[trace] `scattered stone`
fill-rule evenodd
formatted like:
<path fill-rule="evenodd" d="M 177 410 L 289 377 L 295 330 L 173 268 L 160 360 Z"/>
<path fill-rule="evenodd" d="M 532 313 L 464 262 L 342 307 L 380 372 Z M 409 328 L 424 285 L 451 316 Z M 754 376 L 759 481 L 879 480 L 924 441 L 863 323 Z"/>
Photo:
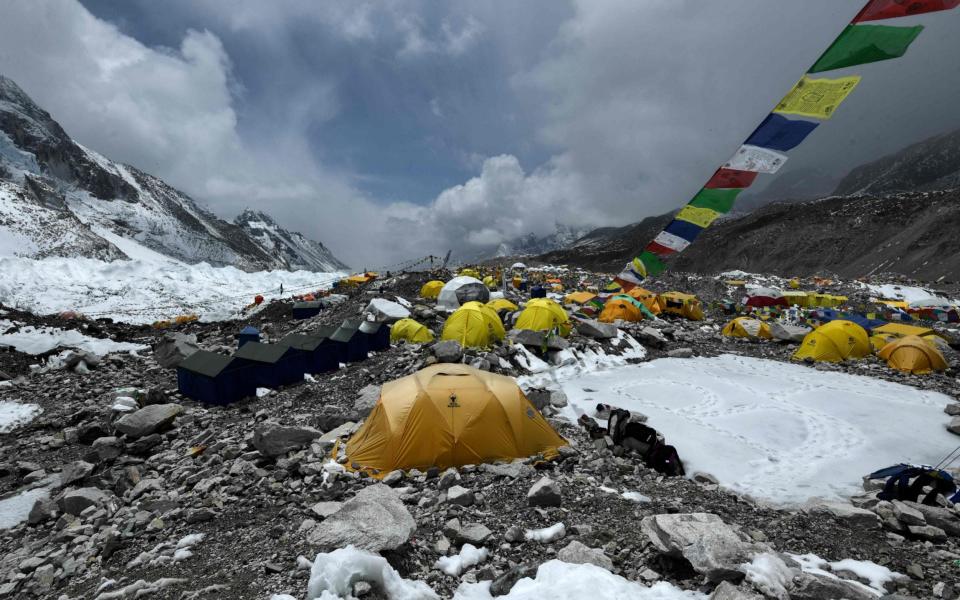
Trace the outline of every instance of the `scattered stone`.
<path fill-rule="evenodd" d="M 943 529 L 930 525 L 919 526 L 911 525 L 907 527 L 907 528 L 910 535 L 917 538 L 930 541 L 936 543 L 941 543 L 947 541 L 947 536 Z"/>
<path fill-rule="evenodd" d="M 108 493 L 97 488 L 88 487 L 69 491 L 62 496 L 58 503 L 60 509 L 64 512 L 75 516 L 79 515 L 88 507 L 104 503 L 110 496 Z"/>
<path fill-rule="evenodd" d="M 926 525 L 926 520 L 922 512 L 900 501 L 895 500 L 892 502 L 893 508 L 893 516 L 904 525 L 909 526 L 921 526 Z"/>
<path fill-rule="evenodd" d="M 592 564 L 608 570 L 612 571 L 614 567 L 612 560 L 604 554 L 603 550 L 591 548 L 578 541 L 575 540 L 570 542 L 567 546 L 558 551 L 557 556 L 558 559 L 568 563 L 579 564 Z"/>
<path fill-rule="evenodd" d="M 557 507 L 561 506 L 561 494 L 558 485 L 548 477 L 544 476 L 531 487 L 527 495 L 528 505 L 532 507 Z"/>
<path fill-rule="evenodd" d="M 667 352 L 667 356 L 671 358 L 691 358 L 695 355 L 693 349 L 688 347 L 687 347 L 670 350 Z"/>
<path fill-rule="evenodd" d="M 447 490 L 447 503 L 467 507 L 475 503 L 475 495 L 473 491 L 458 485 L 454 485 Z"/>
<path fill-rule="evenodd" d="M 80 460 L 65 464 L 61 471 L 60 485 L 66 487 L 76 482 L 81 481 L 86 477 L 92 473 L 95 468 L 93 464 Z"/>
<path fill-rule="evenodd" d="M 577 332 L 581 335 L 595 339 L 609 339 L 617 337 L 618 333 L 618 329 L 615 325 L 607 323 L 602 323 L 598 321 L 590 319 L 575 319 Z"/>

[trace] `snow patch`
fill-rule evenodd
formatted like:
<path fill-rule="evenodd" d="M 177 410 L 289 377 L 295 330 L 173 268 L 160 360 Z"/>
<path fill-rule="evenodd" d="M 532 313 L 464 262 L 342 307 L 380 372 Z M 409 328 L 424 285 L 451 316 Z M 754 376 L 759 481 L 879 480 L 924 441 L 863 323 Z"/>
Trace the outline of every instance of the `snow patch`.
<path fill-rule="evenodd" d="M 423 582 L 406 580 L 382 557 L 349 545 L 331 552 L 318 554 L 311 569 L 306 600 L 332 600 L 352 598 L 352 585 L 359 580 L 369 582 L 385 592 L 386 596 L 392 600 L 434 600 L 439 597 Z"/>
<path fill-rule="evenodd" d="M 22 491 L 6 498 L 0 500 L 0 530 L 12 528 L 26 521 L 32 508 L 36 501 L 49 496 L 49 487 L 39 487 Z"/>
<path fill-rule="evenodd" d="M 85 335 L 76 330 L 64 330 L 56 328 L 21 325 L 17 331 L 9 333 L 0 333 L 0 346 L 10 346 L 21 352 L 33 355 L 43 354 L 58 347 L 73 348 L 100 356 L 115 352 L 134 352 L 147 349 L 146 345 L 115 341 L 103 338 L 96 338 Z M 19 324 L 5 320 L 0 320 L 0 332 L 6 331 Z"/>
<path fill-rule="evenodd" d="M 450 576 L 459 577 L 462 572 L 471 567 L 487 560 L 489 553 L 486 548 L 478 548 L 468 543 L 463 545 L 458 555 L 440 557 L 435 563 L 435 567 Z"/>
<path fill-rule="evenodd" d="M 0 402 L 0 434 L 10 432 L 14 429 L 31 421 L 37 416 L 43 412 L 39 405 L 27 403 L 27 404 L 5 400 Z"/>
<path fill-rule="evenodd" d="M 564 537 L 566 532 L 564 524 L 561 521 L 551 526 L 540 529 L 526 530 L 524 533 L 524 538 L 529 541 L 535 541 L 543 543 L 549 543 Z"/>
<path fill-rule="evenodd" d="M 881 596 L 885 594 L 884 584 L 906 576 L 872 562 L 848 559 L 832 562 L 825 560 L 814 554 L 807 553 L 802 555 L 790 554 L 788 555 L 800 564 L 803 571 L 812 574 L 841 580 L 833 571 L 846 571 L 869 581 L 869 586 L 856 581 L 844 579 L 847 583 L 852 584 L 876 596 Z M 823 568 L 828 566 L 830 570 Z"/>
<path fill-rule="evenodd" d="M 942 408 L 952 400 L 944 395 L 878 379 L 839 372 L 826 372 L 795 364 L 731 355 L 708 358 L 665 359 L 559 380 L 569 403 L 563 414 L 576 420 L 577 409 L 591 414 L 599 401 L 648 415 L 650 425 L 664 434 L 668 443 L 676 446 L 688 473 L 701 471 L 713 474 L 726 487 L 778 504 L 800 504 L 812 497 L 841 500 L 859 492 L 862 476 L 882 467 L 903 462 L 935 465 L 947 448 L 956 446 L 956 438 L 945 429 Z M 923 436 L 903 436 L 902 431 L 923 431 Z M 896 427 L 891 427 L 891 415 L 896 415 Z"/>

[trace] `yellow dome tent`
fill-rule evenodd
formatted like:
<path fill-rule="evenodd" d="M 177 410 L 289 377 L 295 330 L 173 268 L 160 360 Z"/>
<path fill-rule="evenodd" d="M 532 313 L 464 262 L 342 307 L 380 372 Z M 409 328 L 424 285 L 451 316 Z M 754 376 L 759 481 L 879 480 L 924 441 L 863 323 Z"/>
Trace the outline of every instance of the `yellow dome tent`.
<path fill-rule="evenodd" d="M 789 282 L 788 284 L 791 289 L 797 290 L 799 289 L 801 285 L 800 281 L 796 278 L 792 278 Z"/>
<path fill-rule="evenodd" d="M 481 279 L 481 277 L 477 270 L 470 268 L 462 269 L 458 275 L 459 276 L 464 277 L 462 276 L 472 277 L 477 279 Z"/>
<path fill-rule="evenodd" d="M 658 301 L 657 295 L 653 292 L 638 286 L 629 291 L 628 295 L 644 304 L 648 310 L 655 315 L 659 315 L 661 312 L 661 308 Z"/>
<path fill-rule="evenodd" d="M 703 320 L 704 316 L 699 299 L 693 295 L 674 291 L 658 295 L 658 303 L 662 313 L 679 315 L 691 320 L 697 321 Z"/>
<path fill-rule="evenodd" d="M 599 322 L 612 323 L 618 319 L 624 321 L 637 322 L 642 320 L 643 316 L 639 308 L 632 303 L 625 299 L 619 298 L 614 298 L 607 301 L 598 317 Z"/>
<path fill-rule="evenodd" d="M 434 335 L 426 326 L 410 318 L 404 318 L 395 322 L 391 328 L 390 337 L 390 342 L 397 342 L 403 340 L 413 343 L 428 343 L 434 341 Z"/>
<path fill-rule="evenodd" d="M 500 340 L 505 337 L 505 330 L 499 317 L 493 309 L 479 302 L 473 301 L 466 303 L 450 315 L 445 322 L 441 335 L 441 340 L 457 340 L 464 347 L 490 347 L 494 341 Z"/>
<path fill-rule="evenodd" d="M 519 307 L 514 303 L 504 298 L 498 298 L 489 301 L 485 304 L 498 313 L 501 311 L 513 312 L 519 310 Z"/>
<path fill-rule="evenodd" d="M 769 325 L 759 320 L 747 317 L 738 317 L 729 322 L 722 330 L 722 335 L 728 337 L 745 338 L 749 338 L 753 339 L 758 338 L 771 339 L 772 335 Z"/>
<path fill-rule="evenodd" d="M 793 360 L 811 359 L 815 361 L 840 362 L 849 358 L 856 359 L 862 358 L 871 353 L 871 346 L 866 331 L 860 326 L 850 321 L 834 320 L 819 327 L 806 335 L 798 350 L 793 355 Z"/>
<path fill-rule="evenodd" d="M 927 374 L 933 371 L 941 371 L 947 369 L 948 365 L 944 356 L 936 346 L 925 338 L 917 336 L 907 336 L 891 342 L 882 348 L 878 354 L 880 358 L 887 360 L 887 364 L 893 369 L 912 374 Z"/>
<path fill-rule="evenodd" d="M 378 478 L 396 469 L 418 469 L 424 471 L 431 467 L 445 468 L 528 457 L 540 453 L 546 458 L 556 457 L 558 448 L 567 444 L 532 405 L 512 378 L 486 372 L 461 364 L 437 364 L 383 385 L 380 398 L 364 424 L 346 444 L 347 466 L 364 470 Z"/>
<path fill-rule="evenodd" d="M 568 335 L 572 328 L 566 311 L 552 299 L 544 298 L 534 298 L 527 302 L 525 307 L 518 317 L 514 326 L 518 329 L 541 331 L 549 331 L 556 328 L 562 336 Z"/>
<path fill-rule="evenodd" d="M 444 281 L 435 280 L 426 282 L 421 288 L 420 296 L 427 299 L 436 299 L 444 285 Z"/>
<path fill-rule="evenodd" d="M 488 275 L 488 276 L 483 277 L 482 281 L 484 285 L 486 285 L 490 289 L 497 289 L 497 282 L 492 276 Z"/>

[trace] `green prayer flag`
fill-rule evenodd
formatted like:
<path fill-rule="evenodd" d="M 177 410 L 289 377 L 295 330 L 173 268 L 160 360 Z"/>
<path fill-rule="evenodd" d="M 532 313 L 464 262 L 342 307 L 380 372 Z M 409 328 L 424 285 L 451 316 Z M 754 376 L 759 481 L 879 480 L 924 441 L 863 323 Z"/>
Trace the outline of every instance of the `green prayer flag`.
<path fill-rule="evenodd" d="M 654 276 L 664 271 L 666 267 L 658 257 L 650 251 L 644 250 L 639 257 L 638 257 L 645 267 L 647 277 Z"/>
<path fill-rule="evenodd" d="M 715 211 L 719 213 L 728 213 L 733 207 L 736 197 L 742 190 L 741 188 L 704 188 L 699 191 L 694 198 L 690 201 L 689 205 L 698 208 L 707 208 Z"/>
<path fill-rule="evenodd" d="M 923 29 L 921 25 L 910 27 L 897 27 L 881 25 L 861 25 L 849 25 L 817 61 L 809 71 L 811 73 L 823 72 L 846 67 L 896 58 L 904 55 L 910 45 Z"/>

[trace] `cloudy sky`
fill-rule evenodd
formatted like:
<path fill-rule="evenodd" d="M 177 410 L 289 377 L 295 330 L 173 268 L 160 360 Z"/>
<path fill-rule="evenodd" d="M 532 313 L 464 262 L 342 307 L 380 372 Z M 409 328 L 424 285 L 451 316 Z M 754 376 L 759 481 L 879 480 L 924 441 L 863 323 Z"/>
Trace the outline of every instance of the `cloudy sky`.
<path fill-rule="evenodd" d="M 859 9 L 863 0 L 469 0 L 442 3 L 416 0 L 365 1 L 263 0 L 0 0 L 0 72 L 13 78 L 83 144 L 167 179 L 225 218 L 247 207 L 266 210 L 282 224 L 321 240 L 354 267 L 379 265 L 454 248 L 470 253 L 528 233 L 547 234 L 559 223 L 581 226 L 623 224 L 682 206 L 743 140 Z M 959 10 L 899 20 L 928 26 L 904 58 L 857 68 L 864 80 L 838 113 L 795 150 L 783 171 L 815 168 L 835 174 L 931 135 L 960 127 Z"/>

